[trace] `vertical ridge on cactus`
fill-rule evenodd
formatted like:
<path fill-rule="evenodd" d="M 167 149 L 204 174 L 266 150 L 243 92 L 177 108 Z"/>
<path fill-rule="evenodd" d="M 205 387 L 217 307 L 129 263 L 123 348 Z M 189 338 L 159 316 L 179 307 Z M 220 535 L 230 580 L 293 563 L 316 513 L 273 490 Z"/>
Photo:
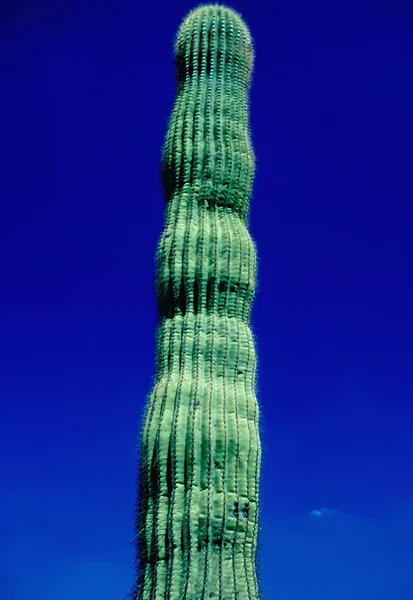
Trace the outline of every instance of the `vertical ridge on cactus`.
<path fill-rule="evenodd" d="M 259 411 L 255 388 L 257 362 L 254 339 L 250 325 L 251 308 L 256 289 L 256 246 L 246 227 L 256 162 L 249 130 L 248 98 L 254 59 L 252 38 L 241 16 L 225 5 L 200 5 L 188 14 L 180 26 L 175 43 L 177 78 L 177 95 L 170 119 L 162 156 L 163 180 L 166 199 L 166 223 L 157 250 L 157 296 L 160 319 L 157 335 L 156 380 L 145 411 L 141 441 L 136 531 L 137 547 L 137 577 L 132 597 L 137 600 L 202 600 L 207 597 L 222 600 L 258 600 L 257 549 L 259 522 L 259 486 L 261 466 Z"/>

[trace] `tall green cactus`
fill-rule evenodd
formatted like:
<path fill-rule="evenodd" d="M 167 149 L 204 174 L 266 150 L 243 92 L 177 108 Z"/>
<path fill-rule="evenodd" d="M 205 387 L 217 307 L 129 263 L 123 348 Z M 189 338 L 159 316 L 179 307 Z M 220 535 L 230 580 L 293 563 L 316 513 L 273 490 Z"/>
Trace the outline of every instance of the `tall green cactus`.
<path fill-rule="evenodd" d="M 255 158 L 249 134 L 248 98 L 254 56 L 252 40 L 248 29 L 238 12 L 222 5 L 201 5 L 189 13 L 180 26 L 175 43 L 178 89 L 163 150 L 163 179 L 167 203 L 166 224 L 157 251 L 157 295 L 160 317 L 157 338 L 157 368 L 155 385 L 150 395 L 144 418 L 141 447 L 137 520 L 137 579 L 133 594 L 136 600 L 257 600 L 259 596 L 257 549 L 259 522 L 259 486 L 261 466 L 259 411 L 255 390 L 256 358 L 253 335 L 249 323 L 256 282 L 256 247 L 246 227 L 255 168 Z"/>

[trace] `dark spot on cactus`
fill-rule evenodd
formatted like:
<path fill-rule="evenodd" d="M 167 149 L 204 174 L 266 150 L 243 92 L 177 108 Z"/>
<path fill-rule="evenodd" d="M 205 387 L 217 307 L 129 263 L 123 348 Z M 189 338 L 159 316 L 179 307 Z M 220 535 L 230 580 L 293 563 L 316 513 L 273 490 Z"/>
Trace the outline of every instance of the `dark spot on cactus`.
<path fill-rule="evenodd" d="M 194 405 L 195 409 L 196 408 L 200 405 L 200 401 L 198 400 L 197 400 Z"/>
<path fill-rule="evenodd" d="M 167 162 L 163 159 L 162 164 L 162 177 L 165 194 L 167 200 L 169 200 L 174 190 L 176 185 L 175 174 L 174 170 L 171 164 Z"/>
<path fill-rule="evenodd" d="M 233 515 L 234 517 L 238 517 L 239 507 L 239 502 L 234 502 L 234 506 Z"/>
<path fill-rule="evenodd" d="M 243 508 L 242 512 L 242 516 L 246 519 L 248 518 L 249 507 L 248 503 L 246 503 Z"/>
<path fill-rule="evenodd" d="M 182 278 L 180 286 L 179 299 L 179 307 L 181 315 L 185 315 L 186 313 L 186 292 L 184 280 Z"/>
<path fill-rule="evenodd" d="M 211 53 L 212 55 L 211 49 L 212 45 L 211 34 L 212 33 L 210 29 L 208 37 L 208 49 L 206 59 L 206 73 L 209 74 L 210 74 L 211 70 Z"/>
<path fill-rule="evenodd" d="M 180 45 L 177 46 L 177 51 L 175 55 L 175 66 L 178 72 L 184 69 L 185 65 L 184 55 L 181 43 Z"/>
<path fill-rule="evenodd" d="M 206 294 L 207 298 L 207 310 L 211 310 L 213 305 L 213 280 L 211 279 L 209 279 L 207 283 L 207 290 Z"/>
<path fill-rule="evenodd" d="M 158 295 L 159 301 L 159 308 L 160 312 L 166 316 L 167 318 L 171 318 L 173 315 L 174 298 L 173 291 L 173 287 L 171 279 L 169 279 L 167 284 L 165 293 L 162 293 L 163 291 Z"/>
<path fill-rule="evenodd" d="M 206 179 L 210 179 L 212 175 L 211 172 L 212 171 L 208 168 L 207 168 L 204 173 L 205 180 Z"/>
<path fill-rule="evenodd" d="M 219 286 L 219 293 L 222 294 L 226 292 L 227 291 L 227 287 L 228 283 L 225 281 L 220 281 Z"/>
<path fill-rule="evenodd" d="M 196 314 L 198 313 L 199 299 L 199 279 L 197 278 L 195 278 L 194 285 L 194 313 Z"/>

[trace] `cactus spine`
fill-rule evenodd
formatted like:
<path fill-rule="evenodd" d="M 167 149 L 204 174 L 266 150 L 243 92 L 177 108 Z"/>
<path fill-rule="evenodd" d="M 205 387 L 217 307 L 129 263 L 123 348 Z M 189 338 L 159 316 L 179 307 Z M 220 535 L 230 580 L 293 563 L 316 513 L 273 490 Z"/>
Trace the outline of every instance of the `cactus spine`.
<path fill-rule="evenodd" d="M 157 295 L 160 318 L 157 336 L 157 373 L 144 417 L 141 445 L 137 531 L 137 579 L 133 595 L 138 600 L 255 600 L 259 598 L 257 570 L 257 548 L 259 521 L 259 485 L 261 465 L 259 410 L 255 391 L 256 357 L 253 335 L 249 323 L 256 282 L 256 247 L 246 227 L 255 166 L 249 131 L 248 97 L 253 63 L 253 43 L 248 29 L 238 12 L 221 5 L 201 5 L 188 14 L 179 28 L 175 45 L 178 89 L 163 150 L 163 180 L 167 203 L 165 228 L 159 242 L 157 254 Z"/>

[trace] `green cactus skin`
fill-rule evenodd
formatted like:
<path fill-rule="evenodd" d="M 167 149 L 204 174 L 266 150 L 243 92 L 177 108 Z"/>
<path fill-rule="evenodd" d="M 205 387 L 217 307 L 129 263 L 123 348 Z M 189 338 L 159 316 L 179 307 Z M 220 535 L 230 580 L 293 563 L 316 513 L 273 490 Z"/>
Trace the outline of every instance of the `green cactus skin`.
<path fill-rule="evenodd" d="M 166 198 L 166 224 L 157 249 L 157 295 L 160 319 L 157 335 L 157 372 L 145 413 L 142 432 L 137 513 L 137 579 L 132 596 L 137 600 L 257 600 L 259 596 L 257 549 L 259 530 L 259 486 L 261 466 L 259 411 L 255 389 L 257 363 L 254 340 L 249 321 L 256 284 L 256 246 L 247 229 L 247 221 L 255 168 L 255 157 L 250 140 L 248 99 L 254 56 L 252 38 L 240 14 L 224 5 L 201 5 L 190 12 L 180 26 L 175 43 L 178 89 L 163 149 L 163 179 Z"/>

